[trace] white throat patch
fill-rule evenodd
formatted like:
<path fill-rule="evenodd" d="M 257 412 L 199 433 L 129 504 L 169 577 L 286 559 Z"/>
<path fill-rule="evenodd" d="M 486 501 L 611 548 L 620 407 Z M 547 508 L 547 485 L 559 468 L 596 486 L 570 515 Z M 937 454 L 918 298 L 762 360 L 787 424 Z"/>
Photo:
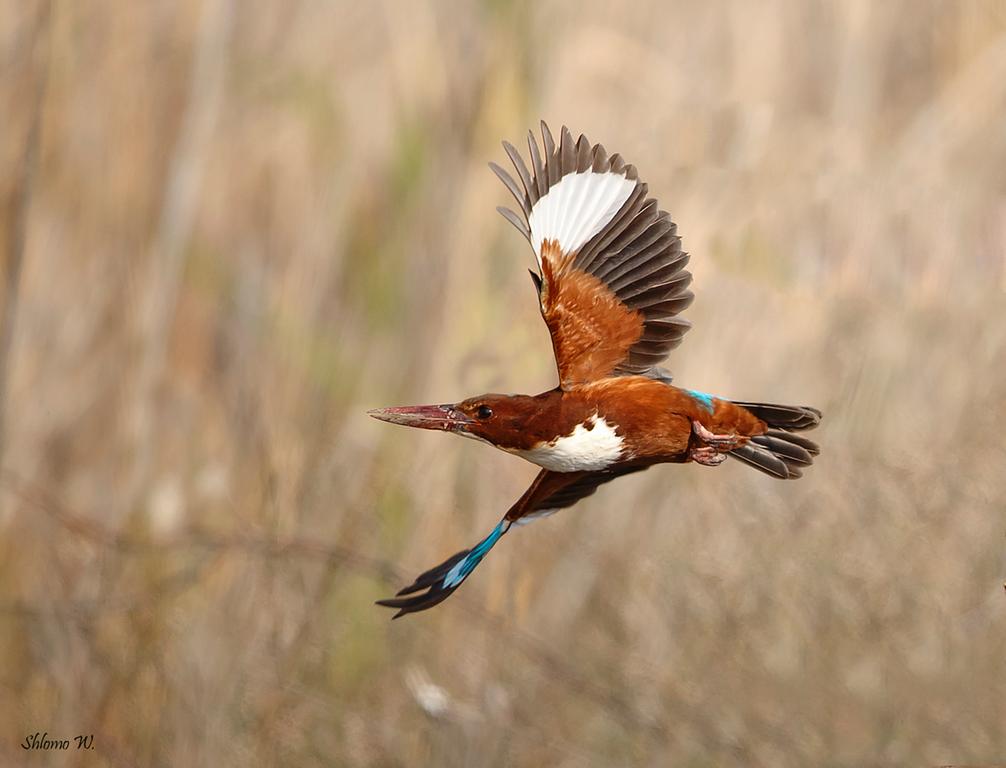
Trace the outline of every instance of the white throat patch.
<path fill-rule="evenodd" d="M 591 471 L 599 470 L 609 467 L 622 456 L 623 440 L 603 418 L 595 414 L 587 420 L 586 424 L 578 424 L 569 435 L 560 437 L 548 443 L 540 443 L 531 449 L 513 451 L 518 455 L 546 469 L 556 472 Z"/>

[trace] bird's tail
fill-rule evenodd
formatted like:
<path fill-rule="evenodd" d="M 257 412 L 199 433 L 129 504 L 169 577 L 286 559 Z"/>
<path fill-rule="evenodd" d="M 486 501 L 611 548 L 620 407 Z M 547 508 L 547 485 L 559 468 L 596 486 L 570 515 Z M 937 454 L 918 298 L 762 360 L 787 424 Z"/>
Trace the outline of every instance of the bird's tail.
<path fill-rule="evenodd" d="M 815 428 L 821 420 L 821 412 L 815 408 L 804 406 L 786 406 L 774 404 L 739 402 L 735 401 L 735 405 L 742 407 L 767 424 L 769 428 L 765 434 L 753 437 L 744 445 L 731 451 L 730 455 L 772 476 L 783 479 L 799 478 L 802 474 L 802 467 L 810 465 L 819 451 L 817 444 L 806 438 L 791 433 Z"/>
<path fill-rule="evenodd" d="M 438 604 L 450 596 L 471 573 L 504 533 L 509 529 L 511 522 L 504 518 L 489 535 L 469 550 L 462 550 L 441 564 L 423 573 L 410 585 L 400 590 L 394 598 L 379 600 L 378 605 L 400 609 L 392 618 L 397 618 L 403 615 L 428 609 Z M 420 595 L 412 594 L 423 591 Z"/>

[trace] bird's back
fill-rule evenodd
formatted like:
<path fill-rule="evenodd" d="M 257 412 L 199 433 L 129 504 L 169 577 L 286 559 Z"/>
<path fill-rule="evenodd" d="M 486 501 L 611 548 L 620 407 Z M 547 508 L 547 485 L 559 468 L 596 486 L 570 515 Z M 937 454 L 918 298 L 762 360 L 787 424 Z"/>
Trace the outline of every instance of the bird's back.
<path fill-rule="evenodd" d="M 648 457 L 672 460 L 687 454 L 694 420 L 716 433 L 733 433 L 744 437 L 760 435 L 767 429 L 765 423 L 746 410 L 729 401 L 678 387 L 662 381 L 640 376 L 611 378 L 574 388 L 564 395 L 567 416 L 563 434 L 596 413 L 598 422 L 611 430 L 623 440 L 623 460 Z"/>

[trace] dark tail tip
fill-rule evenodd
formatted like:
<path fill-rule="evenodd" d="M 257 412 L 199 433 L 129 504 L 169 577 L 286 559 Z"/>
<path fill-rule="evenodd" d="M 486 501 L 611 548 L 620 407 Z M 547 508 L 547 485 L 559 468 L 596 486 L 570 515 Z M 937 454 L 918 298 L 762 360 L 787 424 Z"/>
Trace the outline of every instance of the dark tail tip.
<path fill-rule="evenodd" d="M 763 421 L 771 428 L 789 431 L 799 431 L 812 429 L 818 426 L 823 415 L 819 409 L 808 406 L 788 406 L 775 404 L 740 402 L 734 401 L 735 404 L 744 408 Z"/>
<path fill-rule="evenodd" d="M 400 590 L 394 598 L 378 600 L 375 604 L 400 610 L 392 618 L 398 618 L 403 615 L 428 609 L 440 603 L 452 594 L 467 578 L 497 541 L 509 528 L 511 523 L 504 518 L 497 525 L 491 533 L 470 550 L 463 550 L 445 561 L 421 574 L 412 584 Z"/>
<path fill-rule="evenodd" d="M 428 609 L 440 603 L 452 594 L 459 584 L 448 587 L 443 582 L 444 578 L 455 564 L 468 555 L 471 550 L 463 550 L 437 566 L 423 573 L 411 584 L 398 591 L 395 597 L 379 600 L 374 603 L 381 606 L 400 609 L 391 619 L 396 619 L 408 614 Z"/>
<path fill-rule="evenodd" d="M 808 406 L 791 406 L 774 404 L 732 401 L 749 412 L 769 426 L 765 434 L 754 437 L 745 445 L 733 450 L 730 455 L 774 477 L 785 479 L 799 478 L 802 474 L 802 468 L 811 464 L 820 451 L 816 443 L 792 432 L 814 429 L 819 424 L 823 415 L 819 409 Z"/>
<path fill-rule="evenodd" d="M 783 430 L 770 429 L 765 434 L 754 437 L 745 445 L 733 450 L 730 455 L 774 477 L 782 479 L 795 479 L 801 477 L 803 468 L 811 465 L 815 456 L 820 452 L 818 446 L 810 440 Z"/>

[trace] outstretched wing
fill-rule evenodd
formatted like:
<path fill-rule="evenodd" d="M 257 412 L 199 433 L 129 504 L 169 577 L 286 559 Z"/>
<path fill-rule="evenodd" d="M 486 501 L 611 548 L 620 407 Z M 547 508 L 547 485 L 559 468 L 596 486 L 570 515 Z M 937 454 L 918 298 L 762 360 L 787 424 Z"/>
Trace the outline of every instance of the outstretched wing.
<path fill-rule="evenodd" d="M 556 473 L 545 469 L 540 472 L 527 490 L 489 534 L 472 548 L 461 551 L 417 577 L 413 583 L 400 590 L 394 598 L 378 600 L 377 604 L 399 610 L 393 618 L 429 609 L 449 597 L 471 573 L 513 523 L 522 524 L 570 506 L 595 492 L 598 486 L 619 477 L 646 469 L 645 465 L 593 472 Z"/>
<path fill-rule="evenodd" d="M 563 126 L 558 147 L 545 123 L 541 122 L 544 158 L 532 133 L 527 137 L 532 167 L 530 172 L 517 150 L 506 141 L 503 146 L 514 165 L 520 182 L 493 162 L 489 165 L 517 200 L 519 213 L 505 208 L 497 209 L 530 241 L 541 272 L 534 275 L 542 313 L 551 335 L 562 388 L 614 375 L 664 375 L 655 368 L 679 342 L 691 324 L 677 315 L 694 299 L 688 288 L 692 277 L 685 267 L 688 261 L 669 215 L 647 196 L 648 186 L 639 180 L 635 169 L 616 154 L 609 157 L 602 145 L 591 145 L 582 134 L 575 144 L 568 129 Z"/>
<path fill-rule="evenodd" d="M 636 465 L 591 472 L 559 473 L 548 470 L 542 470 L 522 497 L 511 508 L 505 517 L 508 521 L 521 525 L 552 514 L 558 511 L 572 506 L 581 500 L 595 493 L 599 486 L 623 476 L 644 470 L 649 465 Z"/>

